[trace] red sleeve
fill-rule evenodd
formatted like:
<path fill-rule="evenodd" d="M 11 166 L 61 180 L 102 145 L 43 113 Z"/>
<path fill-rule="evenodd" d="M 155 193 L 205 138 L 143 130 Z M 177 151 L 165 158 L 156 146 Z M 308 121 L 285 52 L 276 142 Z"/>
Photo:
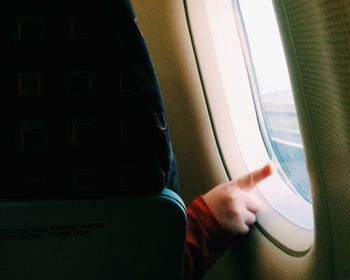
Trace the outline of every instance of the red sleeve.
<path fill-rule="evenodd" d="M 188 221 L 188 226 L 186 240 L 186 247 L 185 258 L 184 275 L 183 279 L 202 279 L 204 275 L 211 265 L 221 256 L 228 245 L 230 240 L 230 236 L 223 228 L 204 201 L 203 196 L 196 198 L 187 209 Z"/>

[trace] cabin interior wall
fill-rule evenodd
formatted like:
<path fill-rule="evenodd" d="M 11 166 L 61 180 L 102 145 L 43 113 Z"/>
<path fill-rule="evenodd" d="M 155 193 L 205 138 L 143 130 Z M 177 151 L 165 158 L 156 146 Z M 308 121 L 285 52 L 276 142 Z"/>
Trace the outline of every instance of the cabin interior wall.
<path fill-rule="evenodd" d="M 184 1 L 179 0 L 134 0 L 133 4 L 155 66 L 163 93 L 169 121 L 172 140 L 179 168 L 180 180 L 180 193 L 187 205 L 197 196 L 208 191 L 211 187 L 228 180 L 215 139 L 201 82 L 186 16 Z M 322 255 L 322 243 L 316 245 L 302 257 L 294 257 L 286 253 L 277 247 L 257 229 L 253 229 L 248 236 L 236 239 L 232 246 L 207 274 L 206 279 L 270 279 L 327 279 L 327 274 L 322 274 L 323 270 L 328 271 L 328 259 L 326 255 Z M 241 162 L 237 162 L 237 166 L 241 166 Z"/>

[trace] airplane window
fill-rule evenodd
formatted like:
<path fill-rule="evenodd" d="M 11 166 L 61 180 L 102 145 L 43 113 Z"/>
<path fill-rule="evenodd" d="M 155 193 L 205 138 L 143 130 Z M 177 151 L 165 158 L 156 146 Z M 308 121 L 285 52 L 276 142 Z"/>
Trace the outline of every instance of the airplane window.
<path fill-rule="evenodd" d="M 309 180 L 307 172 L 303 148 L 290 81 L 283 49 L 277 23 L 274 12 L 271 0 L 237 0 L 241 16 L 244 33 L 243 43 L 245 50 L 245 58 L 248 69 L 260 129 L 266 148 L 271 159 L 276 163 L 280 174 L 288 186 L 296 193 L 300 195 L 307 201 L 311 203 L 311 198 Z"/>
<path fill-rule="evenodd" d="M 256 194 L 262 197 L 269 205 L 260 211 L 258 221 L 262 228 L 281 244 L 294 250 L 309 249 L 312 243 L 311 236 L 314 229 L 313 209 L 309 181 L 298 122 L 285 57 L 271 0 L 222 0 L 218 1 L 207 0 L 203 1 L 186 1 L 198 64 L 201 71 L 203 86 L 221 156 L 229 179 L 238 178 L 244 171 L 251 171 L 272 160 L 277 167 L 277 172 L 259 185 L 256 190 Z M 276 226 L 282 223 L 293 228 L 311 237 L 304 244 L 290 239 Z M 272 215 L 276 219 L 271 220 Z"/>

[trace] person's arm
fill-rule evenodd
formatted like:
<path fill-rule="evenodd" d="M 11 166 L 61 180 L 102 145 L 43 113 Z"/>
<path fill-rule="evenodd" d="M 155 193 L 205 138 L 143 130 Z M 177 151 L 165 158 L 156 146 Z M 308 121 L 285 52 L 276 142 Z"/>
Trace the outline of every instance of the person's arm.
<path fill-rule="evenodd" d="M 184 270 L 184 279 L 201 279 L 210 267 L 223 253 L 229 244 L 231 239 L 234 235 L 247 233 L 249 230 L 249 226 L 255 223 L 256 219 L 255 215 L 260 209 L 260 202 L 258 198 L 250 192 L 258 183 L 272 174 L 273 169 L 270 163 L 262 168 L 254 171 L 234 181 L 219 185 L 204 195 L 195 199 L 187 209 L 188 219 L 188 227 L 186 241 L 185 263 Z"/>
<path fill-rule="evenodd" d="M 231 238 L 230 234 L 226 231 L 213 214 L 204 200 L 203 196 L 200 196 L 195 199 L 187 209 L 188 223 L 186 242 L 184 273 L 183 279 L 189 280 L 192 279 L 201 279 L 209 268 L 222 254 L 228 245 Z"/>

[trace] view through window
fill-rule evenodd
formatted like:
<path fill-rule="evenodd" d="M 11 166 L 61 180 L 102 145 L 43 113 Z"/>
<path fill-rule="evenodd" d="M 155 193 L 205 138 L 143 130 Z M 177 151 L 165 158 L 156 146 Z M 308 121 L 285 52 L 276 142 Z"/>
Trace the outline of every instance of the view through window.
<path fill-rule="evenodd" d="M 259 123 L 267 149 L 273 161 L 276 161 L 280 167 L 280 173 L 290 187 L 296 192 L 309 202 L 311 202 L 310 186 L 307 172 L 303 147 L 292 92 L 289 76 L 284 53 L 273 7 L 271 0 L 238 0 L 242 20 L 245 32 L 246 45 L 248 50 L 246 60 L 251 65 L 252 70 L 250 76 L 251 83 L 255 83 L 255 88 L 258 90 L 254 94 L 255 103 L 257 108 Z"/>

